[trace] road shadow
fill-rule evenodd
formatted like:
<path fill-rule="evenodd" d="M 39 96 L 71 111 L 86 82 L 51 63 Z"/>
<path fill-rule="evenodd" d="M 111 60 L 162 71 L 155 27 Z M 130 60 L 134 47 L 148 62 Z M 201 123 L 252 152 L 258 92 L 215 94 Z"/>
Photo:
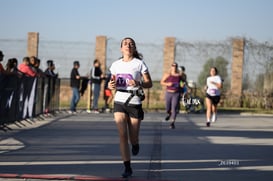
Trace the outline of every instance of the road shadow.
<path fill-rule="evenodd" d="M 218 126 L 206 128 L 204 120 L 205 115 L 191 115 L 187 114 L 179 117 L 182 121 L 177 121 L 175 130 L 170 130 L 166 128 L 166 124 L 163 122 L 164 128 L 162 128 L 162 148 L 161 179 L 170 178 L 176 180 L 185 180 L 189 181 L 194 180 L 253 180 L 271 180 L 273 177 L 273 133 L 271 130 L 255 129 L 248 129 L 232 130 L 232 126 L 229 126 L 228 119 L 236 119 L 236 116 L 232 115 L 233 116 L 226 115 L 222 123 L 216 123 Z M 241 124 L 247 124 L 247 120 L 243 120 Z M 256 125 L 260 125 L 258 121 Z"/>

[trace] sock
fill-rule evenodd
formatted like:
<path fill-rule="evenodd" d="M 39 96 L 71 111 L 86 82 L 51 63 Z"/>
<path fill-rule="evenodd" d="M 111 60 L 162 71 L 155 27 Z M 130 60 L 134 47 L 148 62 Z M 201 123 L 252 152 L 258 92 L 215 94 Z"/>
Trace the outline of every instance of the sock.
<path fill-rule="evenodd" d="M 215 122 L 216 120 L 216 113 L 213 113 L 212 116 L 212 122 Z"/>
<path fill-rule="evenodd" d="M 127 171 L 131 171 L 132 169 L 131 170 L 131 165 L 130 160 L 128 161 L 124 161 L 125 170 Z"/>
<path fill-rule="evenodd" d="M 139 144 L 134 144 L 136 145 L 132 145 L 132 153 L 133 155 L 137 155 L 139 152 Z"/>

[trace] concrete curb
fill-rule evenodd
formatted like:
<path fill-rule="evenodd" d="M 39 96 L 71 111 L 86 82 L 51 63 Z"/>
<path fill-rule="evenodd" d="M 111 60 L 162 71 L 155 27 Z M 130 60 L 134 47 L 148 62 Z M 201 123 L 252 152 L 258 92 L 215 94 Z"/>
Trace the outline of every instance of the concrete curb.
<path fill-rule="evenodd" d="M 47 175 L 41 174 L 43 175 L 35 174 L 2 174 L 4 173 L 0 174 L 0 179 L 3 178 L 6 180 L 12 179 L 37 180 L 62 180 L 81 181 L 122 181 L 126 180 L 135 181 L 148 181 L 147 179 L 134 179 L 133 177 L 131 178 L 126 179 L 124 178 L 106 178 L 93 176 L 69 175 Z M 149 178 L 149 181 L 157 181 L 159 180 L 150 180 Z M 161 179 L 160 181 L 162 181 Z"/>
<path fill-rule="evenodd" d="M 273 114 L 269 114 L 255 113 L 248 112 L 244 112 L 239 114 L 242 116 L 260 116 L 269 117 L 273 117 Z"/>

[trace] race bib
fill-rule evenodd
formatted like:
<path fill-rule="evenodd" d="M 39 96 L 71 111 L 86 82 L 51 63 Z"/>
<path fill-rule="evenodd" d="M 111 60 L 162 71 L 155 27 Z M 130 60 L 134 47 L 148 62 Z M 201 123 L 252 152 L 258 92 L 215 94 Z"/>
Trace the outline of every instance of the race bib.
<path fill-rule="evenodd" d="M 132 75 L 130 74 L 117 74 L 116 77 L 116 83 L 117 87 L 124 87 L 124 88 L 128 86 L 128 81 L 133 79 Z"/>
<path fill-rule="evenodd" d="M 216 95 L 216 93 L 217 89 L 209 89 L 209 94 L 212 95 Z"/>

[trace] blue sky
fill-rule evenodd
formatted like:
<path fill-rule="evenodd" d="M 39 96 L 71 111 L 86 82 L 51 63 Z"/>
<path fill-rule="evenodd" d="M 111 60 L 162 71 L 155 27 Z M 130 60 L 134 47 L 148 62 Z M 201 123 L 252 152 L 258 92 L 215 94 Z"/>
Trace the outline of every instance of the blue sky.
<path fill-rule="evenodd" d="M 206 40 L 222 40 L 230 37 L 239 36 L 249 37 L 262 42 L 273 40 L 273 0 L 133 0 L 28 0 L 0 0 L 0 20 L 1 24 L 0 35 L 0 39 L 22 39 L 26 38 L 28 32 L 40 32 L 40 39 L 50 40 L 73 41 L 95 41 L 96 35 L 105 35 L 119 40 L 126 36 L 130 36 L 141 42 L 162 42 L 165 37 L 173 36 L 185 41 Z"/>

